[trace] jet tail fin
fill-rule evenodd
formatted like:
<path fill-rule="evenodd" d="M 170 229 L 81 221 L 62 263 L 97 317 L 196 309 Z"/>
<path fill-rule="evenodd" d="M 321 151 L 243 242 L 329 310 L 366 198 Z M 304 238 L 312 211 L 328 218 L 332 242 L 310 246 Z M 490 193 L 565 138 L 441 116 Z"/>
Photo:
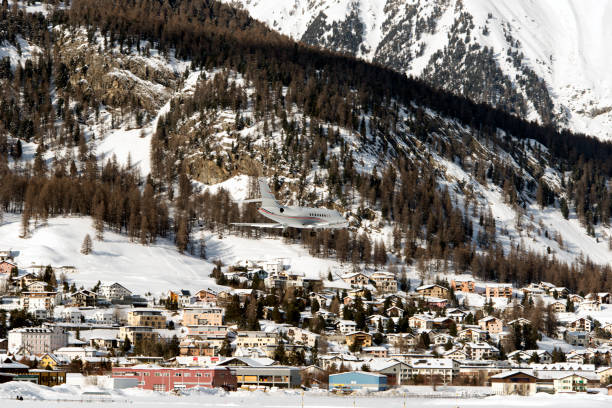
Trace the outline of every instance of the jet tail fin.
<path fill-rule="evenodd" d="M 261 197 L 251 199 L 241 200 L 238 202 L 245 203 L 250 203 L 261 202 L 263 207 L 280 207 L 280 204 L 276 200 L 269 187 L 266 179 L 262 177 L 258 179 L 259 186 Z"/>
<path fill-rule="evenodd" d="M 263 177 L 258 179 L 260 190 L 262 206 L 265 207 L 280 207 L 280 204 L 276 200 L 269 187 L 266 178 Z"/>

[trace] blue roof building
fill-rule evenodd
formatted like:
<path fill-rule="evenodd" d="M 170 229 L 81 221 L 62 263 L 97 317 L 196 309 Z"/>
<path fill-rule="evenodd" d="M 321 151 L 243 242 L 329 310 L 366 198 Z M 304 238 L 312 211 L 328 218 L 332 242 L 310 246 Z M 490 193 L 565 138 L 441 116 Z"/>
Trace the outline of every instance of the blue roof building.
<path fill-rule="evenodd" d="M 387 376 L 380 374 L 370 372 L 356 371 L 351 372 L 347 372 L 336 374 L 331 374 L 329 377 L 329 389 L 356 390 L 366 389 L 374 391 L 382 391 L 387 389 Z"/>

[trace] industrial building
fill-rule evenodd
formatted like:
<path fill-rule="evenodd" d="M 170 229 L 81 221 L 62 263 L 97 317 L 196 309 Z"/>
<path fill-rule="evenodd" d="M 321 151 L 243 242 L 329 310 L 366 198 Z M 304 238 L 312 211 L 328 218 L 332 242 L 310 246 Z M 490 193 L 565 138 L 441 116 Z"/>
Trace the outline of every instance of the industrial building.
<path fill-rule="evenodd" d="M 383 391 L 388 388 L 386 375 L 378 374 L 370 372 L 352 371 L 353 372 L 348 372 L 336 374 L 331 374 L 329 377 L 329 390 L 350 390 L 352 391 L 365 389 L 373 391 Z"/>

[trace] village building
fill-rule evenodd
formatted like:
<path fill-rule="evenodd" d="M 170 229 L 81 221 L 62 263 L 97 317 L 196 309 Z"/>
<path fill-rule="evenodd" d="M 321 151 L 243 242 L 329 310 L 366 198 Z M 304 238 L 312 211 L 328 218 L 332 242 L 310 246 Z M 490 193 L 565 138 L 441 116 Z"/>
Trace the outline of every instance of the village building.
<path fill-rule="evenodd" d="M 474 293 L 475 293 L 475 284 L 474 280 L 470 279 L 453 279 L 450 283 L 451 287 L 455 292 Z"/>
<path fill-rule="evenodd" d="M 513 289 L 511 284 L 494 284 L 490 283 L 485 286 L 485 292 L 486 298 L 497 297 L 502 297 L 511 299 L 513 296 Z"/>
<path fill-rule="evenodd" d="M 134 378 L 138 379 L 138 388 L 155 391 L 165 392 L 174 390 L 198 387 L 213 388 L 223 388 L 227 390 L 235 390 L 237 387 L 236 377 L 229 368 L 225 367 L 199 368 L 176 368 L 142 365 L 138 365 L 130 367 L 113 367 L 112 372 L 112 378 Z"/>
<path fill-rule="evenodd" d="M 10 330 L 8 334 L 8 351 L 12 353 L 29 354 L 40 354 L 49 353 L 68 344 L 68 333 L 59 326 L 44 324 L 43 326 L 37 327 L 24 327 Z"/>
<path fill-rule="evenodd" d="M 449 292 L 447 288 L 436 284 L 431 284 L 429 285 L 424 285 L 416 288 L 416 292 L 423 297 L 426 296 L 441 298 L 447 298 Z"/>
<path fill-rule="evenodd" d="M 142 309 L 135 309 L 129 311 L 127 315 L 127 324 L 130 326 L 142 326 L 149 327 L 157 329 L 161 329 L 166 327 L 166 319 L 160 310 Z"/>

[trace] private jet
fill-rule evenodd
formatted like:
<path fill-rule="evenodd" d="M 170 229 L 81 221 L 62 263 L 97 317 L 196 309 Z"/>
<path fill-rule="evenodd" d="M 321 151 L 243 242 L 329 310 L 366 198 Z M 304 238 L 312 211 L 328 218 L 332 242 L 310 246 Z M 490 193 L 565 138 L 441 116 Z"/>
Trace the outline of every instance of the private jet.
<path fill-rule="evenodd" d="M 253 199 L 243 200 L 242 203 L 258 202 L 262 203 L 258 211 L 262 215 L 276 222 L 273 223 L 232 223 L 232 225 L 239 226 L 263 228 L 280 228 L 284 229 L 288 227 L 303 229 L 342 229 L 348 227 L 348 222 L 338 211 L 322 208 L 287 206 L 282 205 L 276 200 L 269 187 L 265 178 L 259 178 L 259 184 L 261 197 Z"/>

